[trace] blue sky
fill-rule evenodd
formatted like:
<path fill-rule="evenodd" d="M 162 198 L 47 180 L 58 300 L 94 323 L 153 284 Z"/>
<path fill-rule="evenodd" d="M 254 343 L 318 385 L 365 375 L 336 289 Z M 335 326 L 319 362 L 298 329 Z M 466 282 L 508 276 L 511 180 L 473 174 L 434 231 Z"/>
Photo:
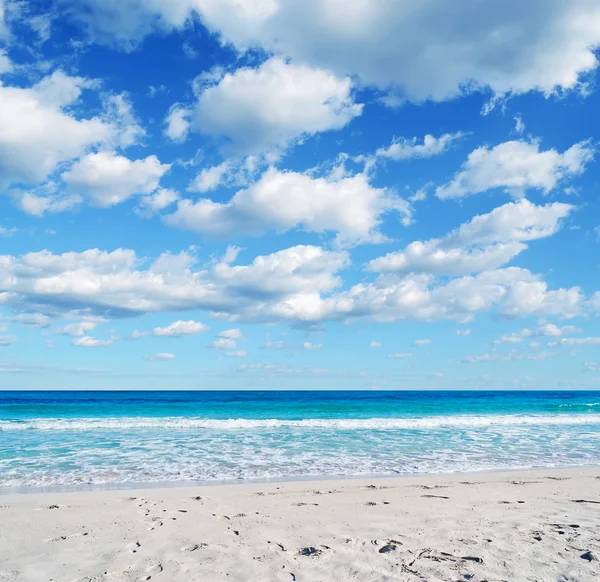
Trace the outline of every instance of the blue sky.
<path fill-rule="evenodd" d="M 5 389 L 461 389 L 600 389 L 599 167 L 598 163 L 600 6 L 595 0 L 425 2 L 310 0 L 63 0 L 40 2 L 0 0 L 0 386 Z"/>

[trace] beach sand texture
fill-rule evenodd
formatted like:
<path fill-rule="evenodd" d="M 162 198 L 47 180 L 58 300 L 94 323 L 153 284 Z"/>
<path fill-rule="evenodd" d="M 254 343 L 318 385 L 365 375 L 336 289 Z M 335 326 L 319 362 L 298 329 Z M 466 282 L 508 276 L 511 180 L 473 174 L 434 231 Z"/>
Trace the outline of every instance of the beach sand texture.
<path fill-rule="evenodd" d="M 0 501 L 0 580 L 29 582 L 188 581 L 416 581 L 600 581 L 600 469 L 570 469 L 442 476 L 183 487 L 2 495 Z"/>

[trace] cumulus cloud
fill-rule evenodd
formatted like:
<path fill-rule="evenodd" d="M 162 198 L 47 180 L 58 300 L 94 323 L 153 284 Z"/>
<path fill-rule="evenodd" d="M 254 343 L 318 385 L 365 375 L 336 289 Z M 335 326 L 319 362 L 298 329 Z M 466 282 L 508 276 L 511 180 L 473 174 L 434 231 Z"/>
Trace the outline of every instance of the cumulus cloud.
<path fill-rule="evenodd" d="M 83 321 L 81 322 L 77 322 L 71 323 L 66 325 L 57 332 L 61 334 L 68 335 L 74 337 L 83 337 L 89 332 L 95 329 L 99 325 L 100 321 Z"/>
<path fill-rule="evenodd" d="M 207 268 L 195 268 L 196 259 L 188 253 L 164 254 L 142 268 L 142 263 L 133 251 L 125 249 L 108 252 L 95 249 L 78 253 L 55 254 L 45 251 L 18 256 L 0 255 L 0 299 L 7 308 L 43 312 L 58 316 L 77 310 L 106 318 L 134 316 L 149 313 L 203 310 L 221 320 L 243 322 L 287 322 L 300 327 L 326 321 L 344 321 L 361 317 L 383 322 L 400 320 L 429 321 L 449 319 L 465 322 L 480 312 L 493 310 L 500 316 L 554 315 L 566 318 L 581 314 L 586 306 L 582 292 L 578 287 L 551 290 L 541 278 L 525 269 L 512 267 L 446 280 L 427 274 L 383 275 L 370 282 L 362 282 L 347 289 L 341 289 L 340 271 L 350 264 L 347 252 L 325 250 L 320 247 L 301 245 L 258 257 L 246 266 L 219 262 Z"/>
<path fill-rule="evenodd" d="M 171 2 L 148 2 L 144 0 L 128 0 L 116 3 L 99 0 L 71 0 L 69 14 L 83 22 L 94 40 L 132 48 L 151 32 L 182 28 L 197 15 L 212 31 L 220 33 L 223 43 L 232 43 L 241 50 L 256 46 L 317 67 L 324 67 L 340 75 L 357 75 L 366 83 L 384 87 L 395 86 L 400 98 L 419 102 L 427 99 L 442 100 L 487 87 L 497 94 L 522 93 L 533 90 L 546 94 L 580 87 L 584 76 L 599 65 L 593 49 L 600 44 L 600 8 L 595 0 L 532 0 L 526 3 L 508 0 L 485 11 L 477 0 L 468 0 L 457 6 L 442 0 L 434 0 L 413 5 L 408 11 L 404 3 L 384 0 L 361 0 L 350 3 L 337 0 L 278 1 L 274 0 L 175 0 Z"/>
<path fill-rule="evenodd" d="M 141 216 L 151 216 L 173 204 L 181 198 L 175 190 L 164 188 L 160 188 L 152 194 L 141 197 L 137 211 Z"/>
<path fill-rule="evenodd" d="M 524 199 L 517 202 L 512 202 L 496 208 L 489 213 L 476 216 L 442 238 L 425 241 L 414 241 L 401 251 L 396 251 L 370 261 L 366 267 L 368 271 L 383 273 L 425 273 L 453 275 L 460 275 L 495 269 L 505 264 L 528 247 L 524 242 L 549 237 L 559 230 L 562 220 L 567 217 L 574 208 L 571 204 L 555 203 L 538 206 Z"/>
<path fill-rule="evenodd" d="M 342 128 L 362 112 L 362 105 L 354 103 L 351 93 L 351 82 L 349 78 L 339 79 L 327 71 L 286 62 L 278 58 L 272 58 L 256 68 L 244 68 L 226 74 L 216 83 L 203 88 L 198 97 L 193 113 L 193 127 L 204 134 L 220 140 L 226 152 L 237 155 L 262 153 L 281 148 L 303 137 L 329 130 Z"/>
<path fill-rule="evenodd" d="M 560 327 L 554 324 L 544 324 L 536 330 L 532 330 L 528 328 L 522 330 L 511 334 L 504 335 L 494 341 L 495 344 L 508 343 L 520 343 L 529 338 L 538 337 L 548 337 L 557 338 L 564 335 L 580 333 L 582 331 L 575 326 L 569 325 Z"/>
<path fill-rule="evenodd" d="M 165 327 L 155 327 L 153 333 L 157 336 L 175 337 L 179 338 L 187 335 L 191 335 L 204 332 L 208 329 L 203 323 L 192 320 L 186 321 L 179 320 Z"/>
<path fill-rule="evenodd" d="M 381 242 L 386 238 L 377 230 L 384 213 L 394 211 L 401 213 L 405 220 L 410 221 L 411 209 L 407 202 L 386 189 L 372 187 L 364 173 L 352 176 L 315 178 L 301 173 L 269 168 L 258 181 L 247 188 L 239 191 L 228 202 L 222 203 L 205 198 L 195 202 L 188 200 L 179 200 L 176 212 L 165 217 L 165 222 L 169 225 L 196 231 L 215 236 L 254 235 L 270 231 L 282 232 L 297 228 L 315 232 L 336 232 L 339 244 L 353 244 L 369 242 Z"/>
<path fill-rule="evenodd" d="M 587 163 L 593 159 L 594 149 L 590 141 L 583 141 L 578 143 L 561 153 L 554 149 L 540 151 L 540 143 L 519 140 L 504 142 L 492 148 L 483 146 L 470 153 L 466 161 L 451 182 L 437 188 L 436 195 L 439 199 L 459 198 L 484 192 L 498 187 L 513 195 L 521 197 L 527 189 L 536 189 L 547 193 L 554 189 L 559 182 L 582 173 Z"/>
<path fill-rule="evenodd" d="M 175 104 L 170 109 L 165 121 L 165 135 L 174 141 L 181 142 L 185 140 L 188 134 L 191 125 L 190 118 L 190 113 L 189 109 L 179 104 Z"/>
<path fill-rule="evenodd" d="M 106 140 L 113 135 L 114 128 L 99 117 L 78 120 L 68 108 L 75 104 L 83 91 L 91 86 L 89 81 L 80 77 L 72 77 L 57 71 L 30 88 L 15 87 L 0 85 L 0 186 L 6 187 L 12 184 L 36 184 L 41 182 L 63 163 L 76 158 L 85 153 L 89 148 Z"/>
<path fill-rule="evenodd" d="M 205 347 L 208 349 L 223 350 L 227 349 L 228 350 L 233 350 L 237 348 L 237 344 L 236 344 L 235 340 L 228 338 L 221 338 L 216 339 Z"/>
<path fill-rule="evenodd" d="M 240 329 L 236 328 L 232 328 L 234 329 L 225 330 L 219 333 L 218 337 L 222 338 L 231 339 L 235 340 L 244 338 L 243 337 L 243 335 Z"/>
<path fill-rule="evenodd" d="M 10 319 L 25 326 L 39 328 L 45 328 L 49 327 L 53 320 L 52 318 L 44 314 L 40 313 L 19 313 Z"/>
<path fill-rule="evenodd" d="M 371 341 L 369 345 L 370 348 L 377 348 L 382 346 L 381 342 L 375 341 Z"/>
<path fill-rule="evenodd" d="M 63 174 L 62 178 L 74 192 L 84 195 L 93 205 L 101 207 L 109 207 L 120 203 L 135 195 L 150 194 L 158 188 L 160 179 L 170 168 L 170 164 L 161 164 L 157 157 L 152 155 L 144 159 L 132 161 L 126 157 L 112 152 L 100 152 L 87 155 L 73 165 L 71 169 Z"/>
<path fill-rule="evenodd" d="M 438 138 L 428 134 L 423 138 L 423 143 L 418 143 L 418 138 L 407 139 L 403 138 L 394 140 L 391 145 L 386 148 L 381 148 L 376 151 L 376 157 L 381 158 L 386 158 L 394 160 L 404 160 L 416 158 L 429 158 L 443 153 L 448 150 L 452 143 L 461 138 L 463 134 L 460 132 L 451 134 L 449 133 L 442 135 Z"/>

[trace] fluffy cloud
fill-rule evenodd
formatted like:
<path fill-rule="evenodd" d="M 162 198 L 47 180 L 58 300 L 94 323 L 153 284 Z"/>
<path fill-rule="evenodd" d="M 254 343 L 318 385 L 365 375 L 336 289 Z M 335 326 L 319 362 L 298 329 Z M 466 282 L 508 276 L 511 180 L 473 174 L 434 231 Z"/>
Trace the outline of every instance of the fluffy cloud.
<path fill-rule="evenodd" d="M 416 241 L 408 245 L 404 250 L 393 252 L 370 261 L 367 266 L 367 270 L 382 273 L 425 273 L 455 275 L 460 275 L 495 269 L 503 265 L 528 247 L 523 241 L 535 240 L 551 236 L 559 230 L 562 221 L 575 208 L 571 205 L 562 203 L 554 203 L 538 206 L 524 199 L 517 202 L 511 202 L 497 208 L 487 214 L 479 215 L 442 238 L 425 241 Z"/>
<path fill-rule="evenodd" d="M 155 336 L 178 337 L 182 337 L 187 335 L 191 335 L 204 332 L 208 329 L 207 326 L 199 322 L 193 320 L 185 321 L 179 320 L 166 327 L 156 327 L 153 332 Z"/>
<path fill-rule="evenodd" d="M 142 197 L 140 200 L 139 206 L 136 212 L 143 216 L 151 216 L 166 208 L 180 199 L 179 194 L 174 190 L 163 188 L 159 188 L 155 193 Z"/>
<path fill-rule="evenodd" d="M 166 126 L 165 131 L 165 135 L 174 141 L 179 142 L 184 141 L 188 134 L 190 127 L 190 110 L 176 103 L 170 110 L 165 120 Z"/>
<path fill-rule="evenodd" d="M 560 181 L 581 173 L 588 162 L 593 158 L 594 150 L 589 141 L 580 142 L 561 153 L 553 149 L 541 151 L 537 142 L 517 141 L 509 141 L 490 148 L 483 146 L 470 153 L 462 168 L 448 184 L 438 187 L 435 194 L 439 199 L 459 198 L 480 193 L 496 188 L 501 188 L 513 195 L 521 195 L 528 189 L 537 189 L 546 193 L 554 189 Z"/>
<path fill-rule="evenodd" d="M 535 337 L 551 337 L 555 338 L 570 334 L 579 333 L 582 331 L 574 326 L 568 325 L 559 327 L 554 324 L 544 324 L 536 330 L 533 330 L 526 328 L 518 332 L 502 336 L 494 342 L 495 344 L 508 343 L 520 343 L 527 339 Z"/>
<path fill-rule="evenodd" d="M 233 350 L 237 348 L 237 344 L 236 344 L 235 340 L 227 338 L 218 338 L 206 346 L 208 350 L 209 349 L 222 350 L 228 349 L 226 350 Z"/>
<path fill-rule="evenodd" d="M 442 0 L 433 0 L 412 5 L 384 0 L 361 0 L 350 3 L 339 0 L 228 0 L 174 0 L 170 2 L 151 2 L 147 0 L 125 0 L 121 2 L 107 2 L 103 0 L 71 0 L 70 13 L 84 23 L 90 35 L 97 41 L 114 43 L 131 48 L 151 32 L 181 28 L 196 15 L 212 30 L 220 33 L 224 42 L 231 42 L 241 49 L 257 46 L 314 66 L 327 68 L 339 75 L 356 74 L 365 82 L 387 87 L 394 84 L 401 98 L 417 101 L 429 99 L 441 100 L 488 86 L 496 94 L 519 93 L 535 90 L 548 94 L 556 90 L 578 88 L 583 76 L 599 65 L 593 49 L 600 44 L 600 8 L 595 0 L 532 0 L 526 3 L 508 0 L 483 8 L 480 1 L 468 0 L 457 6 Z"/>
<path fill-rule="evenodd" d="M 428 345 L 432 343 L 432 340 L 428 339 L 418 339 L 413 342 L 413 346 L 423 346 Z"/>
<path fill-rule="evenodd" d="M 74 338 L 71 342 L 72 345 L 80 347 L 92 348 L 99 347 L 107 347 L 113 344 L 113 340 L 101 340 L 86 336 Z"/>
<path fill-rule="evenodd" d="M 81 322 L 77 322 L 65 325 L 59 332 L 64 335 L 68 335 L 74 337 L 83 337 L 89 332 L 95 329 L 99 325 L 100 321 L 85 321 Z"/>
<path fill-rule="evenodd" d="M 25 326 L 39 328 L 45 328 L 49 327 L 52 321 L 52 318 L 44 314 L 38 313 L 20 313 L 13 317 L 12 320 Z"/>
<path fill-rule="evenodd" d="M 114 128 L 98 117 L 87 119 L 78 119 L 66 110 L 77 101 L 83 90 L 90 87 L 90 83 L 81 77 L 70 77 L 59 71 L 43 79 L 31 88 L 23 88 L 0 85 L 0 186 L 6 187 L 12 184 L 36 184 L 42 181 L 61 164 L 78 157 L 92 146 L 101 143 L 113 135 Z"/>
<path fill-rule="evenodd" d="M 142 194 L 150 194 L 158 188 L 160 179 L 171 167 L 167 164 L 161 164 L 157 157 L 152 155 L 142 160 L 132 161 L 125 157 L 112 152 L 98 152 L 85 156 L 75 164 L 69 171 L 64 173 L 62 178 L 74 192 L 85 195 L 93 205 L 101 207 L 109 207 L 120 203 L 135 195 Z"/>
<path fill-rule="evenodd" d="M 329 251 L 313 246 L 297 246 L 255 258 L 250 264 L 238 265 L 221 262 L 196 270 L 194 257 L 187 253 L 162 255 L 144 268 L 133 251 L 120 249 L 109 253 L 97 250 L 56 255 L 46 251 L 16 257 L 5 255 L 0 257 L 0 300 L 7 307 L 22 311 L 43 312 L 58 316 L 77 310 L 105 318 L 135 316 L 147 313 L 204 310 L 219 320 L 257 322 L 288 322 L 296 326 L 310 327 L 313 323 L 364 318 L 385 322 L 401 320 L 430 321 L 445 319 L 468 321 L 479 312 L 491 311 L 504 316 L 551 315 L 569 317 L 581 314 L 585 306 L 583 294 L 579 288 L 549 290 L 545 282 L 528 270 L 513 267 L 447 280 L 424 274 L 379 276 L 374 281 L 357 284 L 346 290 L 341 289 L 339 271 L 349 264 L 348 253 Z"/>
<path fill-rule="evenodd" d="M 322 293 L 330 292 L 341 284 L 337 272 L 348 264 L 348 253 L 327 251 L 315 246 L 297 246 L 256 258 L 249 265 L 236 265 L 220 262 L 208 269 L 194 269 L 196 259 L 186 252 L 175 255 L 165 253 L 144 269 L 134 251 L 121 249 L 111 252 L 94 249 L 80 253 L 72 252 L 57 255 L 44 251 L 16 257 L 5 255 L 0 256 L 0 300 L 5 305 L 20 310 L 41 311 L 65 315 L 78 308 L 102 317 L 123 317 L 151 313 L 202 309 L 226 318 L 253 321 L 299 320 L 311 317 L 311 307 Z M 179 324 L 175 328 L 181 330 L 187 326 Z"/>
<path fill-rule="evenodd" d="M 359 174 L 349 177 L 330 177 L 314 178 L 305 174 L 269 168 L 257 182 L 245 189 L 238 191 L 229 202 L 222 203 L 203 198 L 195 203 L 189 200 L 181 200 L 178 204 L 177 211 L 165 218 L 167 224 L 216 236 L 228 236 L 244 234 L 257 234 L 272 230 L 281 232 L 296 228 L 317 232 L 337 232 L 338 243 L 351 244 L 366 242 L 378 242 L 385 239 L 377 229 L 383 213 L 397 211 L 403 214 L 405 220 L 410 218 L 411 209 L 407 202 L 385 189 L 371 187 L 365 174 Z"/>
<path fill-rule="evenodd" d="M 235 340 L 244 338 L 243 337 L 243 335 L 240 329 L 236 328 L 232 328 L 234 329 L 225 330 L 219 333 L 218 337 L 222 338 L 231 339 Z"/>
<path fill-rule="evenodd" d="M 437 138 L 429 134 L 424 137 L 422 144 L 418 143 L 417 137 L 410 139 L 398 139 L 393 141 L 391 145 L 386 148 L 381 148 L 376 151 L 376 157 L 381 158 L 386 158 L 394 160 L 404 160 L 416 158 L 426 158 L 441 154 L 445 152 L 450 147 L 453 142 L 462 137 L 462 133 L 458 132 L 453 134 L 445 134 Z"/>
<path fill-rule="evenodd" d="M 289 63 L 277 58 L 271 58 L 256 69 L 244 68 L 224 75 L 218 83 L 204 88 L 199 95 L 193 114 L 193 126 L 204 134 L 220 139 L 226 152 L 234 154 L 262 153 L 285 147 L 291 142 L 316 133 L 343 127 L 362 112 L 362 105 L 354 103 L 351 94 L 351 82 L 349 78 L 339 79 L 327 71 Z"/>
<path fill-rule="evenodd" d="M 371 341 L 369 345 L 370 348 L 377 348 L 382 346 L 381 342 L 375 341 Z"/>

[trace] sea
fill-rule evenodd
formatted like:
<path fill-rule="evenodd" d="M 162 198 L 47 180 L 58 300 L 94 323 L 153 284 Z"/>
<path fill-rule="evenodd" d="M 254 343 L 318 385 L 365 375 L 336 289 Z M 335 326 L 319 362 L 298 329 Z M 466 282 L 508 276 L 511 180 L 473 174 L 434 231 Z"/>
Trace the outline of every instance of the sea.
<path fill-rule="evenodd" d="M 494 391 L 129 391 L 0 391 L 0 492 L 15 488 L 142 485 L 316 478 L 466 472 L 507 469 L 600 466 L 600 392 Z"/>

